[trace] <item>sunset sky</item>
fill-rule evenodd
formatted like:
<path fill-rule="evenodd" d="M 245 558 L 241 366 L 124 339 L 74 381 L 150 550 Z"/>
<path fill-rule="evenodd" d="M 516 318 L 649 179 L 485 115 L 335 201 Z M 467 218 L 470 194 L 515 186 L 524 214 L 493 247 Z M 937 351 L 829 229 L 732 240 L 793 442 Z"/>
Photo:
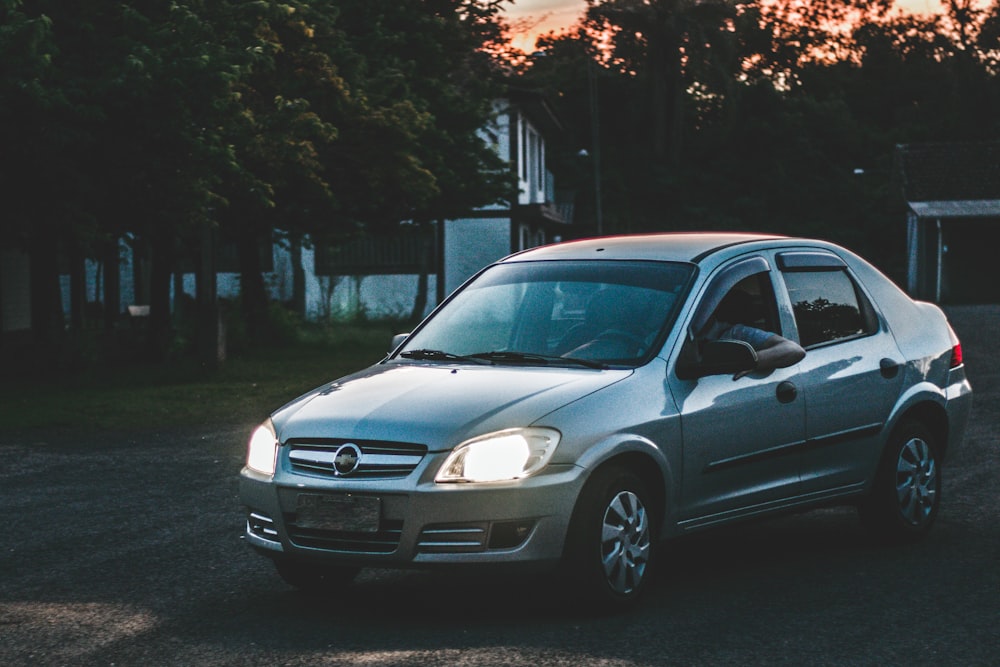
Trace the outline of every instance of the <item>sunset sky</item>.
<path fill-rule="evenodd" d="M 514 41 L 514 45 L 523 50 L 529 51 L 533 48 L 535 36 L 553 30 L 558 31 L 574 24 L 586 6 L 585 0 L 515 0 L 514 4 L 508 7 L 506 11 L 507 16 L 516 29 L 520 29 L 523 22 L 525 32 L 521 33 Z M 896 0 L 897 6 L 918 13 L 925 14 L 939 11 L 941 6 L 940 0 Z"/>

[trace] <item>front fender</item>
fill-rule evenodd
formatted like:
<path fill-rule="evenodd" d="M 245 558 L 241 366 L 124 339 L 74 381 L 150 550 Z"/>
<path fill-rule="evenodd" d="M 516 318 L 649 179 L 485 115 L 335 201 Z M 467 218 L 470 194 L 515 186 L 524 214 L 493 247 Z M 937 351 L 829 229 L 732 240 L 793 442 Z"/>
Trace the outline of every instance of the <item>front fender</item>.
<path fill-rule="evenodd" d="M 637 473 L 648 480 L 654 480 L 658 487 L 652 490 L 662 502 L 660 509 L 661 522 L 659 534 L 664 535 L 673 534 L 671 527 L 676 524 L 674 508 L 678 507 L 681 485 L 674 475 L 674 467 L 662 449 L 649 439 L 640 435 L 624 433 L 617 433 L 590 447 L 576 463 L 585 469 L 587 481 L 602 466 L 619 462 L 635 468 Z"/>

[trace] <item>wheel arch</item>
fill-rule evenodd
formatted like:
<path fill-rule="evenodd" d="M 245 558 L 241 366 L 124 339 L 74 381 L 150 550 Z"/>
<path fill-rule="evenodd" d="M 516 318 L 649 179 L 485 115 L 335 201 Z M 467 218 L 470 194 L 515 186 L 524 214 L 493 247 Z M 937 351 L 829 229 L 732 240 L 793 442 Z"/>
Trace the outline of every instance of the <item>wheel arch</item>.
<path fill-rule="evenodd" d="M 667 501 L 666 484 L 659 464 L 649 455 L 639 451 L 632 451 L 623 453 L 605 462 L 602 466 L 619 465 L 627 468 L 633 472 L 642 480 L 651 496 L 652 507 L 658 514 L 657 518 L 660 523 L 666 515 Z"/>
<path fill-rule="evenodd" d="M 930 400 L 923 400 L 908 407 L 898 416 L 893 425 L 892 432 L 906 421 L 918 421 L 928 428 L 935 439 L 938 449 L 937 454 L 942 462 L 946 459 L 948 449 L 949 419 L 945 408 L 937 402 Z"/>
<path fill-rule="evenodd" d="M 635 474 L 642 481 L 650 495 L 651 509 L 656 512 L 656 520 L 654 524 L 657 536 L 662 536 L 664 520 L 668 513 L 668 492 L 663 463 L 651 454 L 640 449 L 633 449 L 620 452 L 603 460 L 591 470 L 583 486 L 574 506 L 572 523 L 579 509 L 581 501 L 587 494 L 592 480 L 597 478 L 599 472 L 614 467 L 622 467 Z"/>

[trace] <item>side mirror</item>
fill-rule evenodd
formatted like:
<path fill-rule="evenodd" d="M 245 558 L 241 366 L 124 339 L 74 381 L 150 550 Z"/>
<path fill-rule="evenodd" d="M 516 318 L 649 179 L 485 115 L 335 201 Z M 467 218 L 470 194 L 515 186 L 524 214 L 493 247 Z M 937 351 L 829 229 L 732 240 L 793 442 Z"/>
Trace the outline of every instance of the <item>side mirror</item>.
<path fill-rule="evenodd" d="M 677 374 L 683 379 L 694 379 L 710 375 L 731 374 L 752 370 L 757 365 L 757 355 L 752 346 L 745 342 L 732 340 L 720 340 L 702 342 L 697 359 L 678 363 Z"/>
<path fill-rule="evenodd" d="M 410 334 L 408 333 L 400 333 L 402 334 L 397 334 L 392 337 L 390 347 L 387 353 L 391 354 L 403 344 Z"/>

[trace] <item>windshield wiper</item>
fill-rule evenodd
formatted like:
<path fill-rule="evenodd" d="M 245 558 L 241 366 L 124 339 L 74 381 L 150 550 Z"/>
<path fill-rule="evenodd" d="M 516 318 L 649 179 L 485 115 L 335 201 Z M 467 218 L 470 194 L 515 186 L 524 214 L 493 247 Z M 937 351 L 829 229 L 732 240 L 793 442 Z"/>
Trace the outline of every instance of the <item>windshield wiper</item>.
<path fill-rule="evenodd" d="M 576 365 L 596 369 L 606 369 L 607 365 L 600 362 L 578 358 L 510 351 L 493 351 L 469 355 L 469 358 L 486 360 L 493 363 L 502 364 L 506 363 L 513 364 L 543 365 L 560 364 Z"/>
<path fill-rule="evenodd" d="M 408 350 L 400 353 L 400 356 L 405 358 L 422 360 L 443 361 L 468 362 L 483 363 L 482 360 L 467 356 L 452 353 L 440 350 L 428 349 L 418 349 L 414 350 Z"/>

